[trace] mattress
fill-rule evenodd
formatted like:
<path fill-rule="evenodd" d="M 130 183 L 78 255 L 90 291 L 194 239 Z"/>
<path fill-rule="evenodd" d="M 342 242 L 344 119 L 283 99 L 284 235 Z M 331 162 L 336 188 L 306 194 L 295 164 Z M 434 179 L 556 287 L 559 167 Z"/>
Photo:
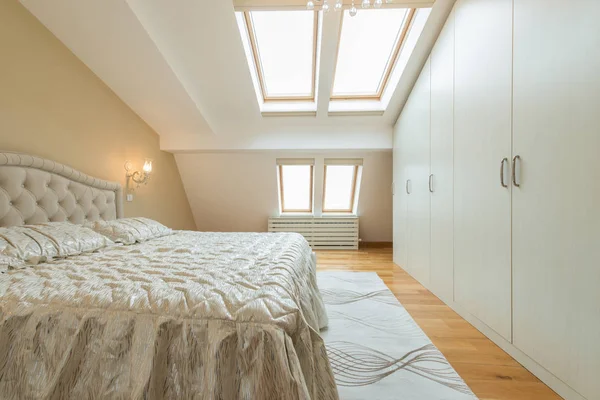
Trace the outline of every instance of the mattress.
<path fill-rule="evenodd" d="M 172 235 L 129 246 L 112 246 L 95 253 L 84 254 L 2 274 L 0 280 L 0 398 L 101 399 L 338 399 L 337 390 L 319 330 L 327 325 L 327 316 L 317 287 L 314 256 L 306 241 L 298 234 L 210 233 L 182 231 Z"/>

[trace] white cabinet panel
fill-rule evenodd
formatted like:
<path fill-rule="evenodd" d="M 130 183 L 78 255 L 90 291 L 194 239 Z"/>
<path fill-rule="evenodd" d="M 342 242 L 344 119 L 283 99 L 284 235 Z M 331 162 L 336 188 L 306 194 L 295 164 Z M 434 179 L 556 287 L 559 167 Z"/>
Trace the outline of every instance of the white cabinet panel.
<path fill-rule="evenodd" d="M 586 398 L 600 400 L 600 269 L 600 23 L 600 2 L 581 0 L 568 1 L 523 0 L 515 2 L 514 95 L 514 153 L 520 155 L 523 161 L 516 181 L 522 186 L 513 189 L 513 262 L 514 344 Z"/>
<path fill-rule="evenodd" d="M 499 177 L 500 161 L 511 154 L 512 25 L 512 0 L 458 0 L 455 10 L 455 104 L 454 159 L 455 193 L 454 202 L 455 264 L 454 294 L 456 302 L 506 339 L 511 341 L 511 227 L 510 188 L 502 187 Z"/>
<path fill-rule="evenodd" d="M 406 169 L 408 178 L 410 179 L 408 201 L 408 260 L 407 265 L 409 273 L 427 287 L 429 283 L 430 234 L 430 195 L 429 190 L 430 158 L 430 63 L 427 61 L 414 87 L 408 102 L 410 121 L 407 131 L 408 153 Z"/>
<path fill-rule="evenodd" d="M 454 12 L 451 12 L 431 54 L 431 170 L 432 177 L 431 212 L 431 248 L 430 271 L 430 290 L 444 301 L 449 302 L 453 301 L 453 163 L 453 144 L 454 58 Z"/>
<path fill-rule="evenodd" d="M 401 125 L 399 122 L 394 129 L 393 140 L 393 179 L 394 183 L 393 206 L 393 259 L 394 263 L 404 268 L 407 262 L 407 239 L 406 235 L 407 227 L 407 195 L 405 187 L 406 177 L 405 167 L 406 135 L 402 135 Z"/>
<path fill-rule="evenodd" d="M 428 285 L 429 275 L 430 229 L 430 199 L 428 189 L 430 141 L 430 73 L 429 62 L 427 62 L 405 106 L 396 126 L 394 135 L 395 145 L 395 171 L 398 170 L 396 182 L 397 212 L 395 209 L 394 216 L 397 228 L 395 232 L 394 257 L 395 262 L 424 284 Z"/>

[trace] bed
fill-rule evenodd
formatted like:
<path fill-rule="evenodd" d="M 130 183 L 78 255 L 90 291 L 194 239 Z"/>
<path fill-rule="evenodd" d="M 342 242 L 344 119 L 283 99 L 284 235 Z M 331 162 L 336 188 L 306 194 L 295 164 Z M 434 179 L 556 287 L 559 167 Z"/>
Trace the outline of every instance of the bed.
<path fill-rule="evenodd" d="M 180 231 L 132 245 L 111 245 L 97 251 L 56 259 L 0 274 L 0 399 L 15 399 L 338 399 L 337 390 L 323 341 L 318 332 L 328 324 L 323 303 L 316 284 L 315 258 L 306 241 L 297 234 L 217 233 Z M 6 227 L 68 221 L 74 225 L 94 221 L 112 221 L 123 216 L 122 191 L 120 185 L 96 179 L 54 162 L 22 154 L 0 153 L 0 227 Z"/>

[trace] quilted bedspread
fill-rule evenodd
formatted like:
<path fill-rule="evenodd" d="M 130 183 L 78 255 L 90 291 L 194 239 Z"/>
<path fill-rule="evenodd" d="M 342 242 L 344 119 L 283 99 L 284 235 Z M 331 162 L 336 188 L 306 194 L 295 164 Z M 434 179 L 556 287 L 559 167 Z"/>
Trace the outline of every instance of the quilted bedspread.
<path fill-rule="evenodd" d="M 172 235 L 129 246 L 112 246 L 96 252 L 54 261 L 0 275 L 0 399 L 338 399 L 337 391 L 323 342 L 318 332 L 328 322 L 317 286 L 313 255 L 305 240 L 298 234 L 221 233 L 178 232 Z"/>

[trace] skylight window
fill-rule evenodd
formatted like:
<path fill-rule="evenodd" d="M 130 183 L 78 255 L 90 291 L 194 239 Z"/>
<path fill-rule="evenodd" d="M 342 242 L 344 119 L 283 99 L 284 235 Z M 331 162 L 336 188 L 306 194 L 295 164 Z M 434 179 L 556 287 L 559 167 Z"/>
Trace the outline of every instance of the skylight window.
<path fill-rule="evenodd" d="M 362 10 L 356 16 L 350 17 L 348 9 L 344 12 L 334 81 L 331 99 L 355 99 L 380 100 L 390 80 L 391 75 L 411 27 L 416 13 L 416 9 L 380 9 L 376 10 Z"/>
<path fill-rule="evenodd" d="M 248 11 L 243 13 L 252 60 L 257 76 L 263 101 L 278 101 L 295 100 L 314 101 L 315 95 L 318 17 L 318 13 L 311 11 Z"/>
<path fill-rule="evenodd" d="M 356 201 L 359 180 L 359 176 L 362 160 L 337 160 L 325 159 L 323 204 L 323 212 L 328 213 L 350 213 L 354 212 Z"/>
<path fill-rule="evenodd" d="M 293 160 L 278 160 L 279 195 L 280 199 L 280 209 L 282 213 L 313 213 L 313 168 L 314 160 Z"/>

